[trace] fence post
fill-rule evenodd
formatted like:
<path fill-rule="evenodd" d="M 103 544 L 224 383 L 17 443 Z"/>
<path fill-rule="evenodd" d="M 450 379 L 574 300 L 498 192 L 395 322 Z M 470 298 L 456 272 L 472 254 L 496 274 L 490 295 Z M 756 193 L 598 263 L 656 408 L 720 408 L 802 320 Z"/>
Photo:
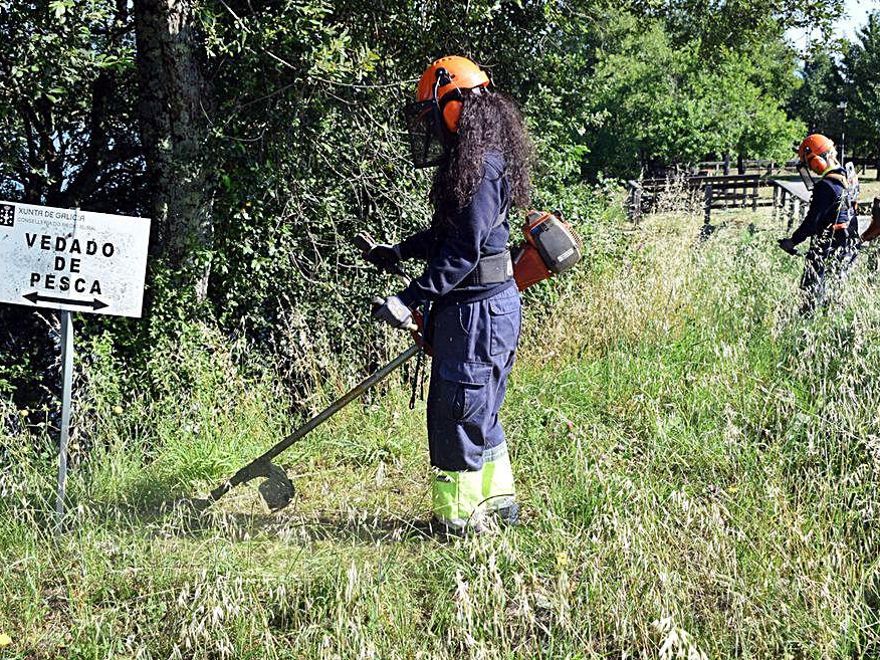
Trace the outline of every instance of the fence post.
<path fill-rule="evenodd" d="M 787 228 L 787 230 L 791 230 L 796 218 L 800 219 L 799 218 L 800 214 L 800 208 L 801 204 L 799 198 L 793 195 L 792 196 L 792 209 Z"/>
<path fill-rule="evenodd" d="M 757 178 L 753 182 L 752 204 L 752 208 L 753 212 L 757 212 L 758 206 L 759 182 Z"/>
<path fill-rule="evenodd" d="M 782 201 L 782 205 L 783 215 L 785 215 L 785 229 L 790 230 L 793 222 L 794 214 L 794 196 L 790 194 L 787 191 L 782 193 L 783 200 Z"/>
<path fill-rule="evenodd" d="M 776 221 L 778 213 L 778 208 L 780 193 L 780 188 L 774 184 L 773 187 L 773 197 L 771 209 L 771 221 L 774 222 Z"/>
<path fill-rule="evenodd" d="M 638 224 L 641 220 L 642 208 L 642 188 L 637 183 L 633 190 L 633 214 L 634 222 Z"/>
<path fill-rule="evenodd" d="M 713 194 L 713 188 L 711 184 L 707 184 L 704 189 L 704 225 L 710 225 Z"/>

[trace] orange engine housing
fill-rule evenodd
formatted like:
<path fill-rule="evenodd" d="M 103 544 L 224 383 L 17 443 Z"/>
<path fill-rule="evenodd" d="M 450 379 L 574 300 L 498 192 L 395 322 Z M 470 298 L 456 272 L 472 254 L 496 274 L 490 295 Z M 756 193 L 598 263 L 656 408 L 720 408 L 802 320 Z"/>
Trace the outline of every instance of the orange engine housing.
<path fill-rule="evenodd" d="M 569 269 L 581 259 L 581 247 L 580 242 L 567 223 L 561 220 L 560 214 L 533 210 L 529 212 L 523 228 L 525 240 L 513 253 L 514 278 L 520 291 L 527 289 L 537 283 Z"/>
<path fill-rule="evenodd" d="M 515 261 L 514 266 L 514 276 L 518 289 L 522 291 L 544 280 L 549 278 L 552 274 L 546 266 L 543 259 L 535 246 L 527 242 L 522 246 L 521 251 Z"/>

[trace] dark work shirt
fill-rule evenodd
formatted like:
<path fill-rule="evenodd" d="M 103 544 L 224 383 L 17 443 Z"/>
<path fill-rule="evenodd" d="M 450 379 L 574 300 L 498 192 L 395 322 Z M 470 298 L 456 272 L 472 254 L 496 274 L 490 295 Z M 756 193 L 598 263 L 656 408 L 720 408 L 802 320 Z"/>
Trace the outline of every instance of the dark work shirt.
<path fill-rule="evenodd" d="M 499 153 L 488 152 L 484 161 L 484 175 L 469 204 L 449 219 L 441 219 L 437 213 L 431 227 L 408 238 L 398 245 L 403 259 L 421 258 L 428 261 L 425 271 L 397 296 L 408 306 L 415 307 L 427 301 L 443 301 L 470 302 L 485 299 L 515 284 L 512 279 L 500 284 L 462 285 L 463 281 L 476 267 L 481 257 L 497 254 L 506 250 L 510 232 L 507 211 L 509 204 L 509 194 L 504 161 Z M 503 213 L 503 221 L 498 223 Z"/>
<path fill-rule="evenodd" d="M 855 214 L 851 214 L 849 206 L 846 202 L 841 206 L 841 199 L 845 193 L 845 185 L 835 177 L 829 177 L 827 174 L 814 185 L 808 211 L 801 225 L 797 228 L 792 236 L 792 242 L 796 245 L 811 237 L 819 236 L 833 224 L 842 223 L 847 224 L 847 229 L 835 231 L 835 238 L 845 239 L 854 237 L 858 232 Z M 845 171 L 841 168 L 831 171 L 835 174 L 842 174 L 845 178 Z"/>

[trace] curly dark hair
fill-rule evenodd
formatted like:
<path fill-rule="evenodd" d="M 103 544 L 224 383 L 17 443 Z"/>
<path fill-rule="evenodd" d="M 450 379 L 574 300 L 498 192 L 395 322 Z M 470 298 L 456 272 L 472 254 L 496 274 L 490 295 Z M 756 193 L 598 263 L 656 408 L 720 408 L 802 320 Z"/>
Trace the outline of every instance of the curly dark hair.
<path fill-rule="evenodd" d="M 441 215 L 448 217 L 456 211 L 468 205 L 484 175 L 484 157 L 487 152 L 495 151 L 501 154 L 505 162 L 512 204 L 525 209 L 530 203 L 531 184 L 530 173 L 533 157 L 533 146 L 526 130 L 522 116 L 515 103 L 509 96 L 496 92 L 487 93 L 479 90 L 483 93 L 465 93 L 457 133 L 454 137 L 447 156 L 441 164 L 434 179 L 431 196 Z"/>

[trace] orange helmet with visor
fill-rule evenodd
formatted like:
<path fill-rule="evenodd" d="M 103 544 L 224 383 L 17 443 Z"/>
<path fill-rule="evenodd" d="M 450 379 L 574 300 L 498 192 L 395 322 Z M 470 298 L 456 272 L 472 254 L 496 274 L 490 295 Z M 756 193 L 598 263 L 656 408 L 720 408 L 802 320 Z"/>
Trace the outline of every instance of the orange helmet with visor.
<path fill-rule="evenodd" d="M 416 167 L 428 167 L 439 163 L 450 140 L 457 132 L 465 92 L 469 90 L 482 90 L 490 85 L 490 78 L 479 66 L 469 59 L 458 56 L 447 56 L 434 61 L 423 73 L 418 83 L 415 102 L 406 106 L 403 112 L 409 134 L 413 161 Z"/>

